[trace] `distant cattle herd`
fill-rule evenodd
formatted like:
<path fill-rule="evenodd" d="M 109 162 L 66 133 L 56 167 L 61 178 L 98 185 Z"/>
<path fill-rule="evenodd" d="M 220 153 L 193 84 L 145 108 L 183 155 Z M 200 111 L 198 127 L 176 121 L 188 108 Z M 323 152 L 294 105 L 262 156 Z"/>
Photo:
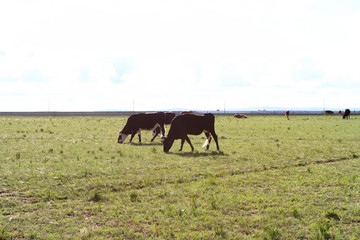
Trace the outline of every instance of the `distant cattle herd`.
<path fill-rule="evenodd" d="M 350 109 L 345 109 L 344 114 L 340 109 L 338 112 L 339 115 L 343 115 L 343 119 L 349 119 L 350 117 L 350 113 L 351 113 Z M 324 110 L 324 115 L 334 115 L 334 112 L 330 110 L 326 110 L 325 112 Z"/>
<path fill-rule="evenodd" d="M 123 129 L 119 132 L 118 143 L 123 143 L 129 134 L 131 135 L 129 143 L 131 142 L 137 133 L 139 138 L 139 143 L 141 143 L 141 131 L 144 130 L 152 131 L 153 138 L 152 136 L 151 142 L 160 134 L 163 140 L 163 151 L 168 153 L 173 144 L 174 140 L 179 139 L 181 140 L 180 152 L 182 150 L 184 142 L 187 141 L 193 152 L 194 148 L 188 136 L 189 135 L 197 135 L 204 133 L 206 137 L 206 140 L 203 146 L 208 150 L 210 145 L 211 140 L 213 137 L 218 151 L 219 151 L 219 147 L 217 134 L 215 132 L 215 117 L 212 113 L 202 114 L 197 114 L 192 111 L 185 111 L 177 115 L 172 112 L 165 112 L 143 113 L 134 114 L 129 117 Z M 343 119 L 350 119 L 350 110 L 346 108 L 343 115 Z M 245 114 L 235 114 L 234 118 L 248 118 Z M 170 125 L 170 129 L 168 135 L 165 134 L 165 125 Z M 290 110 L 285 110 L 285 116 L 289 121 Z M 333 111 L 328 110 L 323 113 L 326 115 L 334 115 Z M 337 112 L 342 116 L 342 111 Z"/>

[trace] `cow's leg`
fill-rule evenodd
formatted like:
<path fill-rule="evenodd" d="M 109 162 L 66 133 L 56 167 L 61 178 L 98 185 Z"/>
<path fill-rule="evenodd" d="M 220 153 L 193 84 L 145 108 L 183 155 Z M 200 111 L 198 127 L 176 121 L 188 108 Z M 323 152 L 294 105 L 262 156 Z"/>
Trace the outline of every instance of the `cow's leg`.
<path fill-rule="evenodd" d="M 203 147 L 203 149 L 206 145 L 206 150 L 208 150 L 210 145 L 211 140 L 212 138 L 211 139 L 211 134 L 209 132 L 205 132 L 205 134 L 207 138 L 207 139 L 204 144 Z"/>
<path fill-rule="evenodd" d="M 133 138 L 134 138 L 134 137 L 136 133 L 137 132 L 133 132 L 131 135 L 131 137 L 129 141 L 129 143 L 131 143 Z"/>
<path fill-rule="evenodd" d="M 152 131 L 153 139 L 152 137 L 151 142 L 153 142 L 156 137 L 157 137 L 160 132 L 159 128 L 157 127 Z"/>
<path fill-rule="evenodd" d="M 151 142 L 155 141 L 154 140 L 158 135 L 158 133 L 154 133 L 156 134 L 152 136 L 154 137 L 151 139 Z"/>
<path fill-rule="evenodd" d="M 141 134 L 139 130 L 138 135 L 139 139 L 139 143 L 141 143 Z"/>
<path fill-rule="evenodd" d="M 161 131 L 160 131 L 163 138 L 165 135 L 165 129 L 164 124 L 160 124 L 160 127 Z"/>
<path fill-rule="evenodd" d="M 152 137 L 151 142 L 153 142 L 156 137 L 157 137 L 159 133 L 156 128 L 153 133 L 153 139 Z"/>
<path fill-rule="evenodd" d="M 218 137 L 217 136 L 214 130 L 211 134 L 213 137 L 216 143 L 217 149 L 219 151 Z"/>
<path fill-rule="evenodd" d="M 186 136 L 185 140 L 188 142 L 193 152 L 194 150 L 194 148 L 192 144 L 191 143 L 190 138 L 189 140 L 188 136 Z"/>
<path fill-rule="evenodd" d="M 185 140 L 186 139 L 181 139 L 181 145 L 179 151 L 182 151 Z"/>

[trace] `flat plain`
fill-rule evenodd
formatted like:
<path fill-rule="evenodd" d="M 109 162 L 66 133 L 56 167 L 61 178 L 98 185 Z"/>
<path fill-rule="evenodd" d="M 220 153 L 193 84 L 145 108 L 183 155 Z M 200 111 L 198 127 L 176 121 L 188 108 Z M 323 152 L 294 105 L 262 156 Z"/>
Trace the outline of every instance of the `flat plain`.
<path fill-rule="evenodd" d="M 163 152 L 160 138 L 150 144 L 151 132 L 142 132 L 142 145 L 135 136 L 132 144 L 128 143 L 129 137 L 124 144 L 117 144 L 118 131 L 125 125 L 127 116 L 111 117 L 28 117 L 0 116 L 0 239 L 316 239 L 360 239 L 360 117 L 356 115 L 345 121 L 341 116 L 293 115 L 287 121 L 284 116 L 251 115 L 246 119 L 238 119 L 225 115 L 216 115 L 215 126 L 221 151 L 217 151 L 213 141 L 208 151 L 201 148 L 205 140 L 204 135 L 189 136 L 195 148 L 193 153 L 185 142 L 183 152 L 178 152 L 181 140 L 176 140 L 168 155 Z"/>

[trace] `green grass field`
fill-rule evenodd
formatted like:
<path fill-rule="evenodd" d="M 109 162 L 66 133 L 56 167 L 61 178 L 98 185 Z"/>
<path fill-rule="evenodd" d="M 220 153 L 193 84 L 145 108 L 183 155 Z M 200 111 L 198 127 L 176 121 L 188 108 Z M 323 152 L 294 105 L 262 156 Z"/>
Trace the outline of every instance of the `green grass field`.
<path fill-rule="evenodd" d="M 176 141 L 168 154 L 163 153 L 160 138 L 150 144 L 151 132 L 142 132 L 143 143 L 139 145 L 137 136 L 130 145 L 127 139 L 125 144 L 117 144 L 118 131 L 125 125 L 127 117 L 0 117 L 0 239 L 215 239 L 360 239 L 360 116 L 352 116 L 350 120 L 344 120 L 339 116 L 291 116 L 289 121 L 283 116 L 255 116 L 244 119 L 236 119 L 230 116 L 216 116 L 216 130 L 221 151 L 216 151 L 215 143 L 211 143 L 209 152 L 201 148 L 205 140 L 204 136 L 189 136 L 196 150 L 192 153 L 186 142 L 182 153 L 177 151 L 181 140 Z"/>

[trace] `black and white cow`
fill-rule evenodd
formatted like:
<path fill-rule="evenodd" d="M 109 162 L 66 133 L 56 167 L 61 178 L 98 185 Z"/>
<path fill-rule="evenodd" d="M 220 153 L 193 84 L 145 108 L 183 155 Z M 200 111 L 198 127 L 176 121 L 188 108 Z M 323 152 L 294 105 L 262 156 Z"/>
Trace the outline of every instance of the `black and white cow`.
<path fill-rule="evenodd" d="M 215 130 L 214 126 L 215 122 L 215 116 L 210 113 L 202 115 L 192 114 L 182 114 L 177 116 L 172 120 L 170 129 L 168 134 L 165 138 L 163 144 L 163 148 L 164 152 L 168 152 L 172 146 L 175 139 L 181 139 L 181 146 L 179 150 L 180 151 L 182 150 L 185 140 L 188 142 L 193 152 L 194 148 L 188 136 L 188 134 L 194 135 L 198 135 L 205 132 L 207 139 L 203 146 L 208 150 L 211 140 L 211 135 L 215 141 L 217 146 L 217 150 L 219 150 L 218 139 Z"/>
<path fill-rule="evenodd" d="M 129 142 L 131 142 L 136 133 L 139 137 L 139 142 L 141 142 L 141 131 L 144 130 L 152 131 L 154 129 L 158 127 L 160 128 L 160 132 L 165 136 L 165 131 L 164 127 L 165 119 L 165 113 L 163 112 L 157 112 L 155 113 L 140 113 L 132 115 L 128 118 L 127 122 L 123 129 L 119 132 L 118 143 L 123 143 L 127 137 L 128 135 L 132 135 Z M 154 140 L 157 135 L 156 135 L 151 139 L 151 143 Z"/>

